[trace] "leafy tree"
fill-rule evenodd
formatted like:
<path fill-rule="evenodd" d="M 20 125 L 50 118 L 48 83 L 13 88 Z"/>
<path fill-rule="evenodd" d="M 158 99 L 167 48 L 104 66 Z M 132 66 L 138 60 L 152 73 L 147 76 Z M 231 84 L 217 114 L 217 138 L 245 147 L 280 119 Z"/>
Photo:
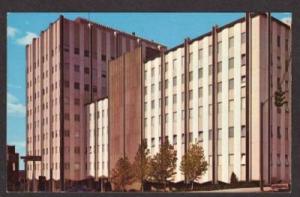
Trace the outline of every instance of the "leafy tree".
<path fill-rule="evenodd" d="M 189 146 L 189 147 L 186 154 L 182 157 L 182 159 L 180 167 L 181 172 L 185 175 L 185 177 L 188 182 L 192 182 L 191 186 L 191 190 L 193 190 L 193 182 L 197 179 L 201 177 L 207 170 L 208 163 L 205 160 L 203 149 L 199 144 L 193 144 Z"/>
<path fill-rule="evenodd" d="M 164 189 L 166 192 L 166 187 L 168 179 L 172 178 L 173 175 L 177 173 L 175 171 L 177 158 L 176 156 L 176 152 L 173 147 L 172 144 L 171 146 L 167 140 L 161 146 L 159 152 L 151 158 L 150 163 L 150 173 L 152 180 L 156 182 L 161 183 L 164 185 Z"/>
<path fill-rule="evenodd" d="M 238 180 L 236 175 L 233 171 L 231 175 L 230 182 L 232 184 L 237 184 L 238 182 Z"/>
<path fill-rule="evenodd" d="M 148 179 L 149 177 L 149 166 L 150 160 L 149 153 L 149 149 L 147 149 L 147 145 L 146 140 L 143 140 L 139 147 L 137 152 L 135 158 L 133 165 L 135 179 L 141 182 L 141 191 L 144 191 L 144 181 Z"/>
<path fill-rule="evenodd" d="M 132 184 L 134 180 L 134 175 L 133 171 L 132 166 L 127 157 L 126 156 L 121 158 L 117 161 L 116 166 L 112 171 L 112 177 L 111 175 L 112 181 L 112 182 L 115 186 L 117 191 L 118 190 L 125 191 L 125 187 L 128 185 Z"/>

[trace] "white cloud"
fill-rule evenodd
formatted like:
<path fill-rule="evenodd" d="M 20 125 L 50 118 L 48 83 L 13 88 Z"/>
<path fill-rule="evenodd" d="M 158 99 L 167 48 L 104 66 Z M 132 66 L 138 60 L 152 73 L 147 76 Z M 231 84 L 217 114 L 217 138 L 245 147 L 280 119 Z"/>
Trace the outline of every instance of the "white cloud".
<path fill-rule="evenodd" d="M 16 36 L 16 34 L 20 31 L 16 28 L 8 26 L 7 29 L 7 35 L 8 37 L 12 37 L 12 38 Z"/>
<path fill-rule="evenodd" d="M 24 104 L 23 106 L 23 104 L 19 102 L 18 98 L 13 95 L 9 93 L 7 93 L 7 111 L 8 115 L 16 116 L 21 117 L 19 116 L 23 117 L 25 116 L 26 108 Z"/>
<path fill-rule="evenodd" d="M 291 17 L 285 17 L 280 20 L 289 25 L 291 25 L 292 19 Z"/>
<path fill-rule="evenodd" d="M 26 32 L 26 35 L 25 36 L 20 38 L 16 40 L 17 44 L 22 45 L 26 45 L 31 43 L 33 38 L 39 37 L 34 33 L 32 32 Z"/>

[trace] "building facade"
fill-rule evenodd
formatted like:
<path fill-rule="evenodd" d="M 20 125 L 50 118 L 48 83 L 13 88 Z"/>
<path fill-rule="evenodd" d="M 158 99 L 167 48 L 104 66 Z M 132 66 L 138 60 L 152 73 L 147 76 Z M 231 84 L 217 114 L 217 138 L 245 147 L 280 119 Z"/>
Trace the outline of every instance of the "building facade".
<path fill-rule="evenodd" d="M 87 127 L 87 140 L 88 138 L 87 147 L 88 151 L 87 152 L 87 176 L 90 177 L 97 178 L 104 177 L 108 177 L 108 163 L 108 157 L 109 159 L 108 150 L 108 140 L 109 142 L 108 135 L 108 98 L 104 98 L 93 102 L 87 105 L 86 116 L 88 120 Z"/>
<path fill-rule="evenodd" d="M 29 160 L 26 165 L 27 171 L 27 178 L 31 181 L 33 177 L 37 180 L 39 176 L 45 176 L 47 181 L 54 182 L 53 189 L 66 189 L 71 186 L 75 181 L 82 181 L 86 179 L 88 166 L 87 161 L 87 151 L 86 112 L 85 104 L 107 96 L 107 69 L 108 61 L 114 59 L 122 54 L 135 48 L 141 43 L 145 46 L 156 48 L 158 44 L 146 40 L 126 33 L 79 18 L 73 21 L 65 18 L 62 15 L 58 20 L 50 24 L 49 28 L 41 32 L 39 37 L 33 39 L 32 43 L 26 46 L 26 71 L 27 89 L 26 93 L 27 99 L 27 132 L 26 155 L 33 156 L 42 156 L 42 161 L 33 162 Z"/>
<path fill-rule="evenodd" d="M 15 146 L 6 145 L 6 153 L 7 157 L 6 161 L 7 167 L 7 191 L 17 191 L 20 189 L 19 172 L 19 155 L 15 150 Z"/>
<path fill-rule="evenodd" d="M 290 27 L 274 18 L 270 19 L 264 14 L 255 14 L 243 18 L 221 27 L 213 27 L 211 32 L 192 40 L 186 39 L 184 43 L 164 53 L 159 57 L 145 63 L 144 102 L 144 131 L 148 146 L 152 155 L 158 152 L 161 141 L 168 140 L 174 147 L 177 152 L 177 167 L 174 182 L 185 180 L 179 169 L 181 160 L 190 143 L 200 143 L 204 150 L 204 155 L 209 164 L 208 171 L 197 181 L 201 183 L 208 182 L 222 182 L 229 183 L 232 172 L 236 175 L 239 181 L 259 181 L 262 176 L 265 183 L 274 183 L 280 181 L 290 182 L 291 174 L 290 162 L 291 148 L 291 91 L 291 70 L 290 66 L 291 34 Z M 274 93 L 280 86 L 286 93 L 286 99 L 289 103 L 278 109 L 274 103 Z"/>

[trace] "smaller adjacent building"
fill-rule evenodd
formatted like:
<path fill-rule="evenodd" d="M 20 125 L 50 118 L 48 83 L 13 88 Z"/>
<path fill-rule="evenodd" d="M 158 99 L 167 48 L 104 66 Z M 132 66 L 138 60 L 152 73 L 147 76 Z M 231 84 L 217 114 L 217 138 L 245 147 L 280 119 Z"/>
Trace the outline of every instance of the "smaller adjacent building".
<path fill-rule="evenodd" d="M 7 155 L 7 191 L 17 191 L 19 187 L 19 155 L 15 150 L 15 146 L 7 145 L 6 149 Z"/>
<path fill-rule="evenodd" d="M 108 99 L 109 98 L 105 97 L 92 102 L 92 103 L 86 105 L 87 130 L 87 176 L 92 177 L 101 178 L 108 177 Z"/>

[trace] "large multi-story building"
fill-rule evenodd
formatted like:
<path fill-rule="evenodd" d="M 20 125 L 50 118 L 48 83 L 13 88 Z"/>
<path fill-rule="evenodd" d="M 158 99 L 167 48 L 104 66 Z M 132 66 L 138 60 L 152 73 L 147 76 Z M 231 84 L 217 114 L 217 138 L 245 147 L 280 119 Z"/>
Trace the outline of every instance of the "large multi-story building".
<path fill-rule="evenodd" d="M 214 26 L 211 31 L 192 40 L 186 39 L 184 43 L 165 52 L 159 57 L 145 63 L 145 97 L 144 102 L 145 108 L 144 119 L 145 125 L 144 130 L 151 154 L 158 152 L 161 141 L 167 139 L 174 147 L 177 152 L 177 172 L 174 178 L 175 182 L 185 180 L 179 169 L 180 163 L 189 143 L 200 143 L 204 150 L 204 155 L 209 164 L 208 170 L 198 182 L 230 182 L 231 173 L 235 174 L 239 181 L 259 181 L 262 177 L 265 183 L 276 182 L 280 180 L 289 182 L 291 175 L 290 161 L 291 149 L 290 143 L 291 121 L 291 70 L 290 66 L 291 34 L 290 27 L 274 18 L 270 18 L 263 14 L 256 14 L 243 18 L 221 27 Z M 281 108 L 277 108 L 274 103 L 274 93 L 281 87 L 286 93 L 287 104 Z"/>
<path fill-rule="evenodd" d="M 123 69 L 125 56 L 111 62 L 112 65 L 118 65 L 118 69 L 109 74 L 109 80 L 116 86 L 109 86 L 115 94 L 109 94 L 108 98 L 109 102 L 108 113 L 113 115 L 114 121 L 109 121 L 109 135 L 113 134 L 111 127 L 120 130 L 134 130 L 130 121 L 134 120 L 138 125 L 142 124 L 142 129 L 136 131 L 136 135 L 146 139 L 151 156 L 157 153 L 162 142 L 167 139 L 174 147 L 177 152 L 177 168 L 173 181 L 178 182 L 183 181 L 184 177 L 180 171 L 180 162 L 190 143 L 198 143 L 203 147 L 205 157 L 209 164 L 207 172 L 197 181 L 201 183 L 208 182 L 222 182 L 229 183 L 233 172 L 239 181 L 258 181 L 263 179 L 266 184 L 275 183 L 279 181 L 290 182 L 291 174 L 290 158 L 291 152 L 291 70 L 290 66 L 291 38 L 290 26 L 265 14 L 252 14 L 221 27 L 214 26 L 211 31 L 192 40 L 186 39 L 184 43 L 166 51 L 162 49 L 160 55 L 145 62 L 134 77 L 142 79 L 143 91 L 137 90 L 142 96 L 142 108 L 136 94 L 124 96 L 124 85 L 128 82 L 125 77 L 130 70 Z M 110 156 L 109 160 L 115 160 L 123 156 L 122 152 L 128 150 L 132 144 L 140 143 L 139 138 L 131 138 L 129 143 L 109 136 L 108 143 L 111 148 L 115 148 L 116 153 L 109 152 Z M 286 92 L 286 104 L 282 107 L 276 107 L 274 95 L 279 88 Z M 128 101 L 137 101 L 126 108 L 124 98 Z M 126 137 L 126 131 L 118 133 L 122 136 Z M 131 111 L 132 107 L 140 110 Z M 114 168 L 113 162 L 109 168 Z M 137 120 L 129 117 L 139 118 Z"/>
<path fill-rule="evenodd" d="M 70 21 L 62 17 L 54 23 L 27 47 L 27 155 L 42 155 L 42 162 L 27 162 L 27 178 L 46 176 L 47 181 L 52 178 L 64 188 L 64 182 L 69 186 L 74 182 L 84 180 L 90 177 L 97 178 L 108 177 L 116 162 L 120 157 L 127 156 L 132 161 L 142 138 L 146 139 L 151 156 L 158 152 L 160 144 L 167 140 L 173 145 L 177 152 L 177 166 L 173 181 L 179 182 L 185 179 L 180 170 L 180 162 L 190 143 L 200 143 L 204 150 L 205 157 L 209 164 L 208 170 L 198 182 L 229 182 L 233 172 L 240 181 L 257 181 L 263 179 L 266 184 L 281 181 L 290 182 L 291 174 L 290 158 L 291 154 L 291 70 L 290 66 L 291 38 L 291 30 L 289 26 L 274 18 L 263 14 L 252 14 L 221 27 L 214 26 L 211 31 L 194 39 L 185 39 L 184 43 L 168 50 L 155 43 L 81 19 Z M 286 92 L 287 103 L 281 108 L 275 106 L 274 92 L 280 88 Z"/>
<path fill-rule="evenodd" d="M 27 156 L 41 156 L 43 161 L 28 161 L 26 164 L 28 180 L 36 179 L 40 176 L 45 176 L 47 180 L 51 180 L 52 189 L 66 189 L 77 181 L 81 181 L 86 179 L 88 166 L 87 161 L 87 139 L 85 109 L 85 104 L 107 96 L 107 62 L 119 56 L 125 52 L 130 51 L 141 44 L 145 47 L 156 48 L 159 44 L 138 37 L 133 34 L 129 34 L 79 18 L 73 21 L 65 18 L 62 15 L 58 20 L 50 24 L 49 28 L 41 32 L 39 37 L 33 39 L 32 43 L 26 46 L 26 60 L 27 66 L 26 72 L 27 88 L 26 92 L 27 100 L 27 143 L 26 147 L 27 151 Z"/>

